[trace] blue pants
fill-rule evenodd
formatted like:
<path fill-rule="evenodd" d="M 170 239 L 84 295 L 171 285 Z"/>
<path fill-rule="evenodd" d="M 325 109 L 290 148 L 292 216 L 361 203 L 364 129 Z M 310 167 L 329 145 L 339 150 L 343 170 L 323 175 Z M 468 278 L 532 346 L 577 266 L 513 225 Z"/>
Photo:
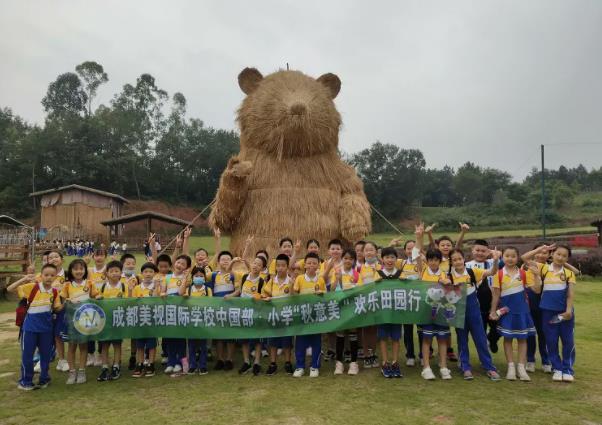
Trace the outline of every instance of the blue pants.
<path fill-rule="evenodd" d="M 311 367 L 317 369 L 320 367 L 321 341 L 321 334 L 316 334 L 312 335 L 304 335 L 296 337 L 295 350 L 296 368 L 301 369 L 305 369 L 305 357 L 307 348 L 311 346 L 312 352 Z"/>
<path fill-rule="evenodd" d="M 164 338 L 165 343 L 167 350 L 168 357 L 168 361 L 167 366 L 175 367 L 177 364 L 181 364 L 181 358 L 186 356 L 186 340 L 178 338 Z"/>
<path fill-rule="evenodd" d="M 403 324 L 403 334 L 404 344 L 406 351 L 406 359 L 415 359 L 414 346 L 414 324 Z"/>
<path fill-rule="evenodd" d="M 40 364 L 41 370 L 39 380 L 40 384 L 44 384 L 50 381 L 49 371 L 49 367 L 53 344 L 54 336 L 53 332 L 35 332 L 23 331 L 21 340 L 22 360 L 20 384 L 24 386 L 33 386 L 34 367 L 33 360 L 34 353 L 37 347 L 40 355 Z"/>
<path fill-rule="evenodd" d="M 488 371 L 497 371 L 493 364 L 487 341 L 487 336 L 484 329 L 480 308 L 476 292 L 467 296 L 466 300 L 465 323 L 463 329 L 456 328 L 457 339 L 460 364 L 460 368 L 464 371 L 471 371 L 469 347 L 468 342 L 468 335 L 470 333 L 475 344 L 480 361 L 483 367 Z"/>
<path fill-rule="evenodd" d="M 541 298 L 540 294 L 536 294 L 531 290 L 527 288 L 527 294 L 529 298 L 529 303 L 530 311 L 536 330 L 536 335 L 529 336 L 527 342 L 527 362 L 535 362 L 535 357 L 536 349 L 538 349 L 541 357 L 542 365 L 549 365 L 550 363 L 548 356 L 548 351 L 546 347 L 546 339 L 543 331 L 541 311 L 539 305 Z"/>
<path fill-rule="evenodd" d="M 189 364 L 190 368 L 201 369 L 207 369 L 207 347 L 206 340 L 196 339 L 188 339 L 188 356 Z M 199 357 L 198 364 L 196 357 L 197 352 L 199 352 Z"/>
<path fill-rule="evenodd" d="M 565 311 L 554 311 L 542 309 L 541 314 L 544 334 L 550 360 L 553 370 L 560 371 L 564 374 L 574 375 L 573 367 L 575 360 L 574 329 L 574 316 L 569 320 L 561 322 L 557 324 L 550 324 L 549 321 L 555 316 Z M 559 354 L 559 338 L 562 343 L 562 360 Z"/>

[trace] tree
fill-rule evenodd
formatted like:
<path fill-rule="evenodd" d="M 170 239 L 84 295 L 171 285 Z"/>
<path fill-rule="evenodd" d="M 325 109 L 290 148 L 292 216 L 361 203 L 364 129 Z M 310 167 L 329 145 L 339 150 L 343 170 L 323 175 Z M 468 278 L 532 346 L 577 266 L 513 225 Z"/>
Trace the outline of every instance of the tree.
<path fill-rule="evenodd" d="M 49 85 L 46 96 L 42 100 L 42 104 L 50 119 L 59 118 L 65 118 L 75 116 L 80 116 L 85 110 L 88 97 L 83 89 L 81 81 L 76 74 L 68 72 L 58 76 L 56 80 Z"/>
<path fill-rule="evenodd" d="M 92 61 L 86 61 L 76 66 L 76 71 L 86 84 L 87 96 L 87 112 L 89 117 L 92 113 L 91 109 L 92 99 L 96 96 L 98 88 L 101 84 L 108 82 L 108 75 L 104 71 L 103 66 L 96 62 Z"/>

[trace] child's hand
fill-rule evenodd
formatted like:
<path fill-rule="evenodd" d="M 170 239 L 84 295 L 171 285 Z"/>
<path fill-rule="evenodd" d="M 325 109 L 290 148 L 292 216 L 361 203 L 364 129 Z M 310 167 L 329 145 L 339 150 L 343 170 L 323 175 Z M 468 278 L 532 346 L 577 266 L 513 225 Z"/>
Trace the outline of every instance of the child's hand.
<path fill-rule="evenodd" d="M 161 292 L 160 295 L 161 296 L 159 297 L 166 298 L 167 295 L 166 292 Z"/>
<path fill-rule="evenodd" d="M 265 301 L 269 301 L 273 298 L 269 296 L 268 296 L 264 296 L 261 298 Z"/>
<path fill-rule="evenodd" d="M 422 222 L 415 226 L 415 232 L 416 236 L 421 236 L 423 235 L 425 230 L 424 227 L 424 222 L 423 224 Z"/>
<path fill-rule="evenodd" d="M 493 321 L 498 321 L 499 319 L 499 317 L 495 311 L 493 311 L 489 313 L 489 319 Z"/>
<path fill-rule="evenodd" d="M 437 225 L 437 223 L 434 223 L 429 226 L 428 226 L 424 229 L 424 233 L 428 233 L 426 234 L 432 233 L 435 228 Z"/>
<path fill-rule="evenodd" d="M 532 272 L 535 276 L 541 276 L 541 270 L 538 264 L 534 261 L 530 261 L 526 263 L 527 265 L 527 269 Z"/>
<path fill-rule="evenodd" d="M 188 239 L 190 236 L 192 231 L 191 227 L 187 226 L 184 231 L 183 235 L 184 239 Z"/>
<path fill-rule="evenodd" d="M 400 245 L 402 239 L 400 238 L 395 238 L 393 239 L 392 239 L 389 245 L 389 246 L 394 247 L 396 247 Z"/>
<path fill-rule="evenodd" d="M 97 295 L 96 298 L 96 300 L 102 300 L 103 298 L 103 296 L 101 295 Z"/>
<path fill-rule="evenodd" d="M 301 250 L 301 240 L 297 239 L 294 246 L 294 251 L 297 255 L 300 254 Z"/>
<path fill-rule="evenodd" d="M 469 225 L 465 223 L 459 222 L 460 228 L 463 233 L 465 233 L 469 231 L 470 230 L 470 226 Z"/>
<path fill-rule="evenodd" d="M 500 257 L 501 259 L 502 252 L 495 247 L 493 250 L 490 250 L 490 253 L 494 261 L 499 261 Z"/>
<path fill-rule="evenodd" d="M 153 247 L 155 243 L 155 233 L 150 233 L 148 239 L 149 247 Z"/>
<path fill-rule="evenodd" d="M 228 294 L 223 297 L 224 300 L 228 300 L 232 297 L 231 294 Z"/>
<path fill-rule="evenodd" d="M 572 311 L 567 311 L 561 314 L 564 320 L 570 320 L 572 317 L 573 316 Z"/>
<path fill-rule="evenodd" d="M 179 233 L 176 237 L 176 242 L 175 244 L 176 248 L 181 248 L 182 246 L 183 241 L 182 237 L 182 233 Z"/>
<path fill-rule="evenodd" d="M 443 285 L 450 285 L 452 283 L 450 279 L 446 278 L 442 278 L 444 279 L 440 279 L 439 282 L 440 283 Z"/>

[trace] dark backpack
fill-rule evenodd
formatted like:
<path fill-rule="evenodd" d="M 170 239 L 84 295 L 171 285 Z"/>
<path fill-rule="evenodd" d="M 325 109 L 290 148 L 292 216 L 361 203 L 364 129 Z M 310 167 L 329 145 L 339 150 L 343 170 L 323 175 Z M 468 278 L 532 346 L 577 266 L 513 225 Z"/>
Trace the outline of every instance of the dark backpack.
<path fill-rule="evenodd" d="M 402 270 L 397 270 L 394 274 L 390 275 L 386 275 L 382 269 L 377 271 L 383 280 L 394 280 L 399 279 L 402 272 Z"/>

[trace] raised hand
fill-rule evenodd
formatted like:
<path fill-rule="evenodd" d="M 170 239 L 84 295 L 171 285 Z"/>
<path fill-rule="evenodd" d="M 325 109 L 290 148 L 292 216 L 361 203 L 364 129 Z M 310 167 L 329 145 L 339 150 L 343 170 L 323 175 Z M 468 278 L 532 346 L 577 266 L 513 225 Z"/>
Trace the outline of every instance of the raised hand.
<path fill-rule="evenodd" d="M 183 234 L 184 239 L 188 239 L 190 237 L 192 230 L 192 228 L 188 226 L 187 226 L 184 231 Z"/>
<path fill-rule="evenodd" d="M 465 233 L 469 231 L 470 230 L 470 226 L 469 225 L 465 223 L 459 222 L 459 224 L 461 231 Z"/>
<path fill-rule="evenodd" d="M 437 225 L 437 223 L 434 223 L 428 226 L 424 229 L 424 233 L 432 233 L 435 228 Z"/>

